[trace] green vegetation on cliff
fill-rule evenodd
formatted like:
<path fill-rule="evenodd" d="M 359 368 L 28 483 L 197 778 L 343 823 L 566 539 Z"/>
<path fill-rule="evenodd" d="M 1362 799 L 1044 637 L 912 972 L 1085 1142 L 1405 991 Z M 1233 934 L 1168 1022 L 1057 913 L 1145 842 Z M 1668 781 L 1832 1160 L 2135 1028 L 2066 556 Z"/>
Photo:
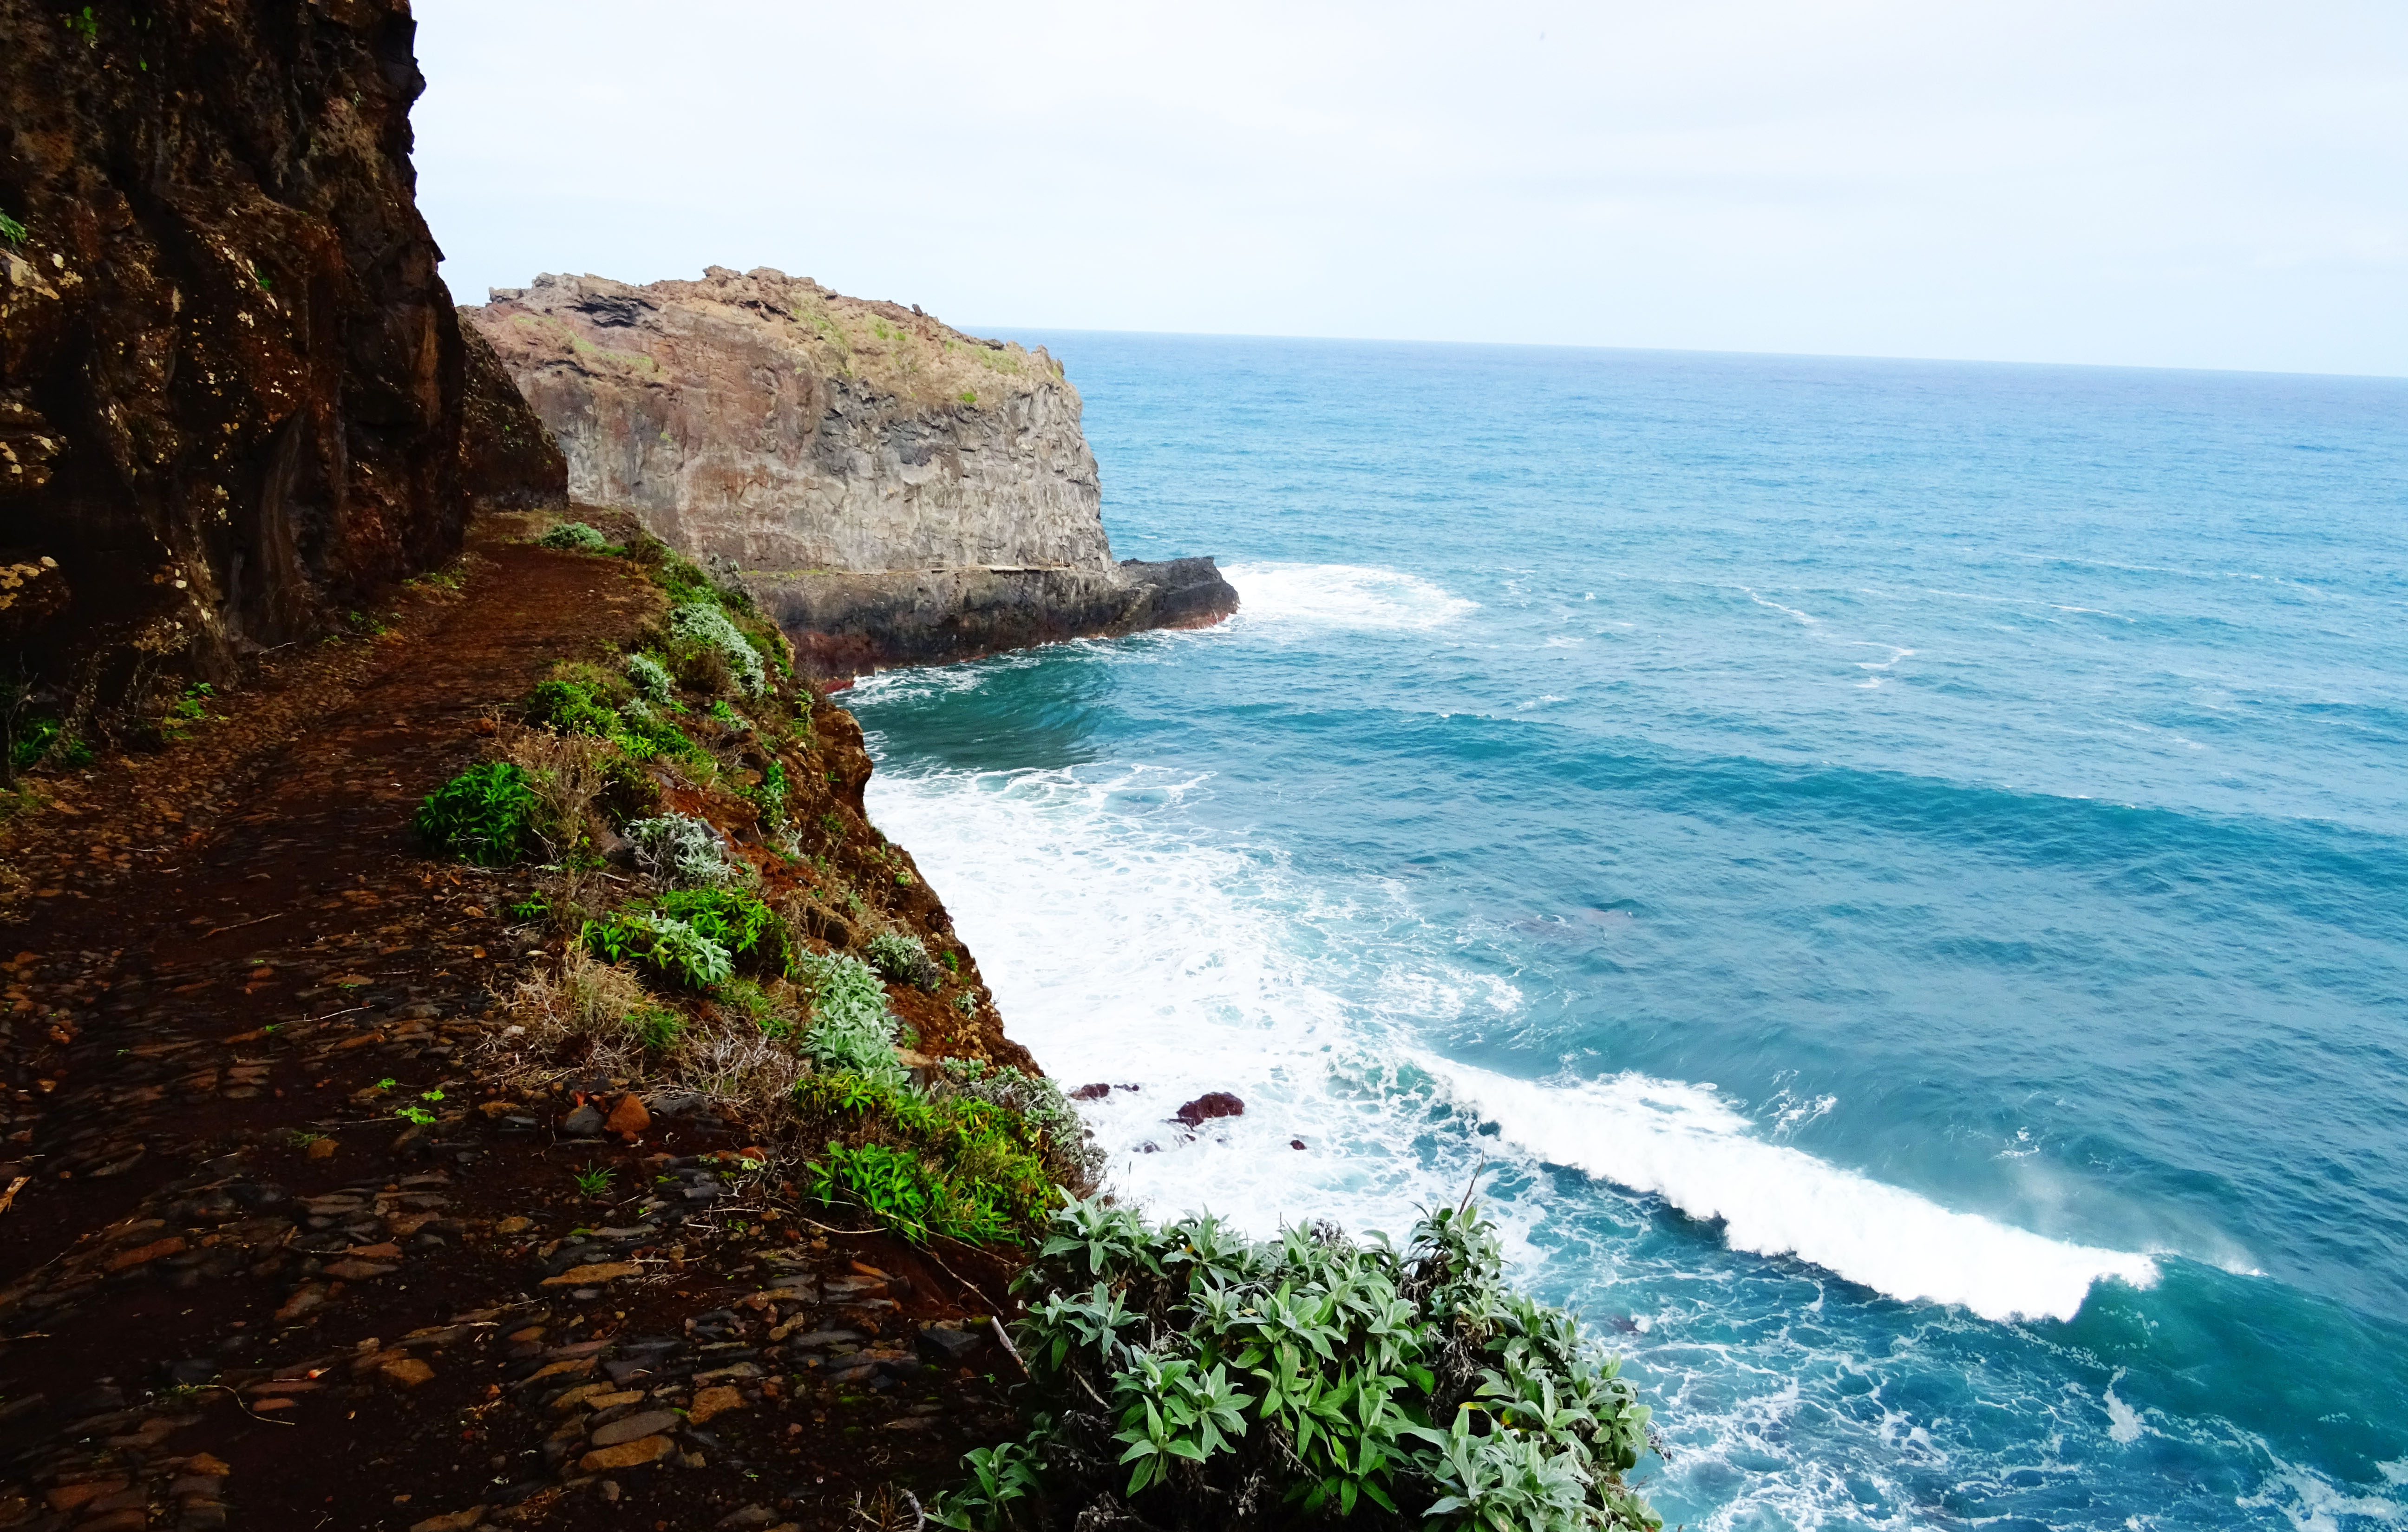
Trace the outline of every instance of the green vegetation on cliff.
<path fill-rule="evenodd" d="M 1649 1445 L 1649 1411 L 1613 1361 L 1593 1353 L 1570 1313 L 1539 1304 L 1506 1284 L 1494 1227 L 1467 1204 L 1427 1213 L 1401 1250 L 1381 1236 L 1360 1244 L 1327 1225 L 1291 1229 L 1278 1242 L 1252 1243 L 1208 1216 L 1151 1227 L 1131 1212 L 1071 1198 L 1058 1211 L 1037 1260 L 1018 1280 L 1030 1306 L 1018 1333 L 1039 1414 L 1027 1438 L 968 1454 L 971 1482 L 936 1507 L 940 1524 L 985 1532 L 1109 1525 L 1188 1529 L 1310 1525 L 1341 1517 L 1354 1525 L 1525 1532 L 1658 1528 L 1660 1520 L 1623 1480 Z"/>

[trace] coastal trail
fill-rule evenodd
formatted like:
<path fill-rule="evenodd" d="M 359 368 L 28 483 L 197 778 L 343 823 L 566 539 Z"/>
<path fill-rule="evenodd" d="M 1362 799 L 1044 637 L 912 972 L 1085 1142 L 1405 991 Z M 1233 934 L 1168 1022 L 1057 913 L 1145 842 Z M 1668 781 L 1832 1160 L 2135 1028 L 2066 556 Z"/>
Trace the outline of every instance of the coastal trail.
<path fill-rule="evenodd" d="M 626 562 L 546 551 L 481 528 L 456 575 L 413 584 L 353 637 L 271 663 L 163 750 L 43 781 L 50 801 L 1 826 L 0 1191 L 17 1188 L 0 1214 L 0 1528 L 108 1532 L 149 1526 L 469 1528 L 573 1520 L 570 1496 L 597 1496 L 631 1526 L 839 1525 L 855 1496 L 944 1472 L 965 1444 L 1003 1435 L 1010 1415 L 977 1375 L 992 1368 L 984 1303 L 943 1270 L 882 1236 L 782 1227 L 738 1175 L 744 1130 L 700 1109 L 616 1138 L 562 1137 L 559 1104 L 509 1102 L 477 1080 L 472 1054 L 544 937 L 509 915 L 526 875 L 425 861 L 408 831 L 415 804 L 480 754 L 482 735 L 558 661 L 621 650 L 662 609 L 659 594 Z"/>

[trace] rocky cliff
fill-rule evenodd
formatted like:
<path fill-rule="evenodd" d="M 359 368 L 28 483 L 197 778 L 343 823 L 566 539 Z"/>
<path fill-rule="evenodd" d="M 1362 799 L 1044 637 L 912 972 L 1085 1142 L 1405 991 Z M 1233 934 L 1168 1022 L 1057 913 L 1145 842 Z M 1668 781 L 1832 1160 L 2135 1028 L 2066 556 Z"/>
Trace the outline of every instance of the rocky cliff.
<path fill-rule="evenodd" d="M 11 694 L 64 713 L 69 733 L 137 719 L 193 674 L 225 681 L 241 655 L 313 636 L 379 586 L 455 551 L 474 489 L 462 464 L 463 420 L 473 410 L 531 440 L 541 431 L 493 370 L 479 402 L 434 242 L 415 206 L 408 109 L 423 88 L 406 0 L 163 0 L 75 7 L 0 0 L 0 566 L 30 571 L 0 597 Z M 526 496 L 544 497 L 540 465 L 519 478 Z"/>
<path fill-rule="evenodd" d="M 710 268 L 702 279 L 632 286 L 594 277 L 546 276 L 461 314 L 493 347 L 566 453 L 573 500 L 632 510 L 650 530 L 690 554 L 738 569 L 820 673 L 957 658 L 1057 638 L 1218 622 L 1236 609 L 1237 595 L 1205 561 L 1114 565 L 1102 523 L 1097 466 L 1081 430 L 1081 396 L 1046 351 L 965 335 L 911 308 L 851 298 L 774 270 Z"/>

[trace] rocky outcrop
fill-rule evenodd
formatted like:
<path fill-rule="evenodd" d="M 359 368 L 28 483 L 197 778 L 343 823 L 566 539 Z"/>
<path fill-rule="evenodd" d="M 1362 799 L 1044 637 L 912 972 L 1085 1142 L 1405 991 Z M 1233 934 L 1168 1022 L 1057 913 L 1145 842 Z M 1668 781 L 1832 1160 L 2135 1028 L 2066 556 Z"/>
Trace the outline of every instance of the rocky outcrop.
<path fill-rule="evenodd" d="M 1063 638 L 1213 623 L 1236 610 L 1237 594 L 1204 560 L 1116 566 L 1101 521 L 1098 470 L 1081 429 L 1082 399 L 1046 351 L 965 335 L 911 308 L 850 298 L 767 267 L 741 274 L 712 266 L 702 279 L 632 286 L 595 277 L 546 276 L 462 315 L 493 347 L 565 451 L 573 500 L 631 510 L 652 534 L 721 568 L 732 566 L 780 620 L 819 675 L 957 658 Z"/>
<path fill-rule="evenodd" d="M 464 409 L 459 449 L 461 481 L 478 508 L 521 510 L 563 508 L 567 502 L 567 466 L 562 450 L 531 410 L 488 340 L 477 329 L 462 326 L 465 361 Z"/>
<path fill-rule="evenodd" d="M 0 0 L 0 563 L 54 565 L 64 592 L 11 656 L 75 723 L 142 711 L 152 690 L 195 673 L 224 681 L 241 654 L 310 637 L 380 584 L 455 552 L 469 506 L 459 445 L 469 384 L 456 312 L 436 270 L 439 253 L 415 205 L 408 108 L 423 88 L 406 0 L 169 0 L 88 8 Z M 538 433 L 512 398 L 494 393 L 487 412 Z"/>
<path fill-rule="evenodd" d="M 746 582 L 762 607 L 794 640 L 798 665 L 814 677 L 845 677 L 896 666 L 949 663 L 1082 637 L 1118 637 L 1151 629 L 1207 627 L 1231 614 L 1235 595 L 1208 557 L 1150 563 L 1132 560 L 1100 568 L 1027 569 L 955 569 L 873 574 L 815 573 L 747 576 Z"/>

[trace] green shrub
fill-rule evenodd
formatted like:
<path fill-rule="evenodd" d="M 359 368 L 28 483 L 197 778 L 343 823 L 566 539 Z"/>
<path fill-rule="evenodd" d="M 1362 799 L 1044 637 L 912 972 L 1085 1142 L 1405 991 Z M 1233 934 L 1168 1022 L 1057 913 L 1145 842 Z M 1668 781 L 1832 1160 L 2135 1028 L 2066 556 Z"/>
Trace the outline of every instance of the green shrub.
<path fill-rule="evenodd" d="M 594 552 L 607 551 L 611 546 L 606 537 L 597 530 L 580 522 L 566 522 L 554 525 L 536 540 L 541 546 L 552 549 Z"/>
<path fill-rule="evenodd" d="M 627 752 L 614 752 L 602 762 L 605 784 L 598 800 L 613 823 L 624 823 L 657 815 L 662 800 L 662 786 L 643 766 L 642 762 Z"/>
<path fill-rule="evenodd" d="M 688 885 L 710 885 L 726 882 L 734 871 L 718 831 L 702 819 L 673 813 L 630 823 L 624 833 L 634 845 L 638 862 L 647 871 L 667 882 Z"/>
<path fill-rule="evenodd" d="M 870 938 L 866 947 L 868 962 L 889 980 L 932 991 L 939 981 L 938 971 L 920 938 L 892 930 L 878 933 Z"/>
<path fill-rule="evenodd" d="M 638 692 L 654 703 L 668 704 L 674 699 L 674 684 L 668 671 L 658 659 L 648 653 L 638 652 L 629 655 L 625 667 L 626 677 Z"/>
<path fill-rule="evenodd" d="M 528 846 L 539 804 L 522 768 L 505 762 L 487 762 L 472 767 L 426 796 L 413 820 L 413 827 L 431 852 L 458 857 L 482 866 L 505 866 L 516 862 Z"/>
<path fill-rule="evenodd" d="M 624 751 L 635 757 L 647 760 L 659 757 L 696 764 L 710 761 L 709 752 L 683 733 L 673 722 L 659 715 L 642 696 L 631 697 L 618 709 L 620 726 L 616 740 Z"/>
<path fill-rule="evenodd" d="M 672 723 L 654 712 L 649 703 L 622 679 L 589 666 L 563 666 L 570 675 L 558 675 L 537 685 L 521 709 L 529 723 L 563 734 L 604 738 L 638 761 L 662 757 L 687 761 L 708 760 L 708 752 L 688 737 Z"/>
<path fill-rule="evenodd" d="M 672 1009 L 657 1006 L 644 1008 L 629 1017 L 629 1024 L 636 1037 L 650 1052 L 664 1052 L 674 1047 L 685 1029 L 684 1018 Z"/>
<path fill-rule="evenodd" d="M 696 601 L 677 606 L 670 614 L 670 631 L 677 639 L 699 645 L 719 654 L 735 682 L 748 695 L 760 695 L 766 685 L 761 653 L 715 601 Z"/>
<path fill-rule="evenodd" d="M 1018 1243 L 1036 1234 L 1056 1195 L 1039 1153 L 1042 1135 L 1025 1117 L 992 1103 L 964 1098 L 930 1100 L 904 1084 L 848 1072 L 814 1075 L 796 1087 L 796 1105 L 806 1118 L 834 1130 L 823 1157 L 809 1167 L 812 1195 L 823 1203 L 856 1205 L 886 1227 L 919 1244 L 938 1236 L 976 1243 Z"/>
<path fill-rule="evenodd" d="M 1346 1517 L 1384 1532 L 1410 1527 L 1509 1532 L 1658 1529 L 1661 1520 L 1622 1480 L 1647 1447 L 1649 1411 L 1617 1367 L 1584 1342 L 1574 1318 L 1507 1288 L 1493 1225 L 1467 1207 L 1426 1215 L 1402 1251 L 1382 1238 L 1365 1247 L 1323 1224 L 1254 1245 L 1206 1215 L 1151 1229 L 1135 1213 L 1070 1198 L 1018 1285 L 1037 1297 L 1017 1331 L 1042 1412 L 1025 1440 L 970 1454 L 971 1482 L 933 1506 L 934 1520 L 955 1528 L 1065 1527 L 1086 1507 L 1125 1505 L 1127 1519 L 1164 1528 L 1220 1527 L 1246 1498 L 1293 1507 L 1287 1521 Z"/>
<path fill-rule="evenodd" d="M 1014 1067 L 995 1065 L 977 1058 L 944 1059 L 938 1093 L 954 1097 L 985 1101 L 1019 1115 L 1028 1123 L 1041 1140 L 1039 1153 L 1051 1181 L 1082 1196 L 1093 1192 L 1099 1184 L 1106 1157 L 1081 1115 L 1054 1081 L 1040 1076 L 1031 1076 Z"/>
<path fill-rule="evenodd" d="M 700 935 L 721 945 L 737 960 L 750 960 L 747 966 L 758 971 L 782 974 L 790 970 L 796 948 L 785 923 L 756 895 L 738 890 L 710 886 L 669 893 L 653 903 L 658 913 L 684 922 Z"/>
<path fill-rule="evenodd" d="M 580 938 L 594 955 L 612 964 L 638 963 L 667 980 L 695 990 L 708 990 L 728 981 L 734 970 L 728 948 L 697 931 L 687 922 L 666 915 L 636 910 L 616 912 L 603 919 L 585 922 Z"/>
<path fill-rule="evenodd" d="M 850 955 L 802 953 L 795 962 L 800 986 L 810 1000 L 811 1021 L 803 1037 L 801 1050 L 823 1067 L 850 1072 L 900 1085 L 905 1076 L 894 1054 L 899 1024 L 888 1008 L 884 987 L 874 971 Z"/>
<path fill-rule="evenodd" d="M 538 684 L 522 709 L 528 723 L 550 728 L 563 735 L 581 735 L 612 740 L 621 733 L 620 715 L 598 696 L 590 684 L 564 679 L 552 679 Z"/>
<path fill-rule="evenodd" d="M 16 771 L 28 771 L 54 756 L 58 764 L 77 769 L 94 761 L 94 752 L 80 740 L 64 734 L 62 723 L 52 716 L 35 716 L 22 723 L 14 736 L 10 751 L 11 767 Z"/>
<path fill-rule="evenodd" d="M 782 764 L 771 757 L 762 773 L 762 781 L 744 791 L 744 795 L 754 807 L 760 823 L 765 829 L 775 830 L 784 825 L 788 816 L 786 799 L 789 788 L 788 779 Z"/>

